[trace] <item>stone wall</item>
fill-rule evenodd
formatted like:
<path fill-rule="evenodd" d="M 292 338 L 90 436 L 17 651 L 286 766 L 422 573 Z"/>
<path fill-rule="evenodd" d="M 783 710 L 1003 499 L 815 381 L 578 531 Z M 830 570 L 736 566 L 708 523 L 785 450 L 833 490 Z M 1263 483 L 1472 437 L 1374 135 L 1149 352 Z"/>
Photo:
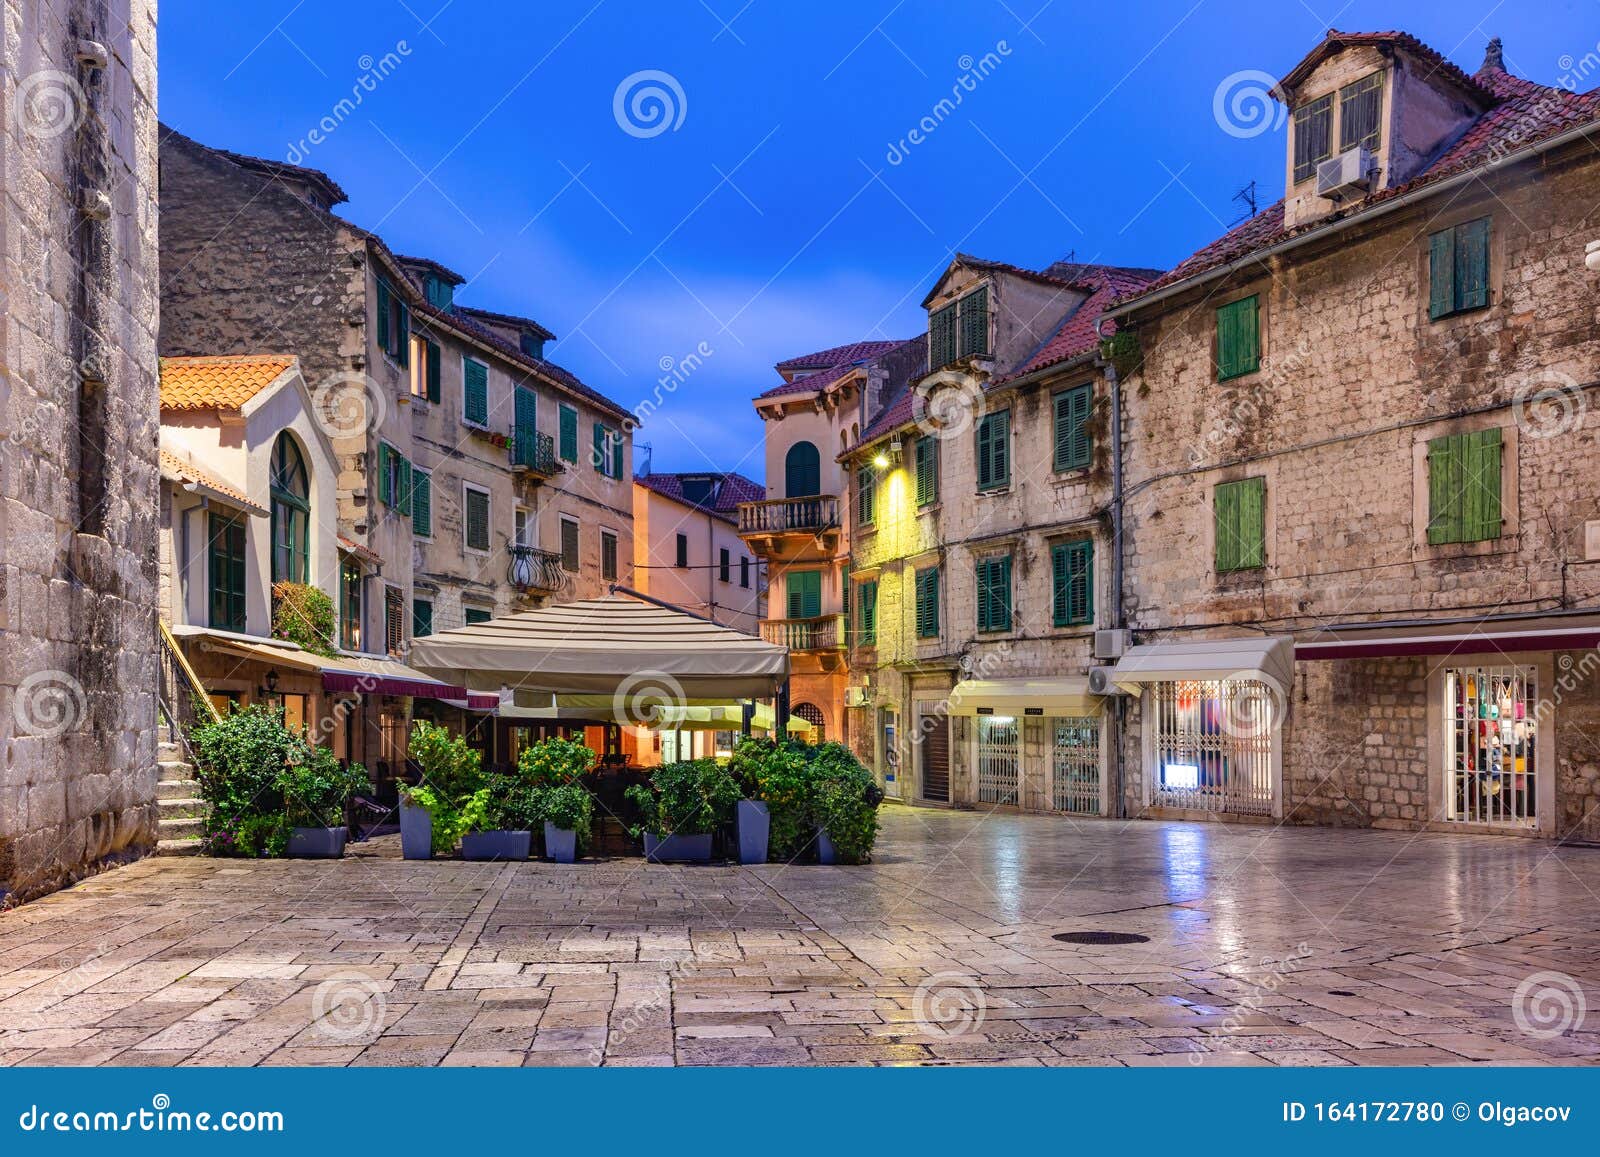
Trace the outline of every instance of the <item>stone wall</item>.
<path fill-rule="evenodd" d="M 0 903 L 29 898 L 153 846 L 156 839 L 157 372 L 156 355 L 157 282 L 155 13 L 143 0 L 97 3 L 8 6 L 3 99 L 9 114 L 0 143 L 0 178 L 8 193 L 0 218 L 0 278 L 4 315 L 0 397 L 7 443 L 0 478 L 0 577 L 6 648 L 0 663 L 0 728 L 8 755 L 0 769 Z"/>

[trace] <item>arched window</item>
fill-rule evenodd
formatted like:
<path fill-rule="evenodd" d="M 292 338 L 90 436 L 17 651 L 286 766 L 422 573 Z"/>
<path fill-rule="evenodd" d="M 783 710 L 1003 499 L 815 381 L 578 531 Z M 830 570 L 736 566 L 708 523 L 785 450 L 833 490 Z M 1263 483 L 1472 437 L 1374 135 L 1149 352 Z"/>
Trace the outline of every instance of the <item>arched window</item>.
<path fill-rule="evenodd" d="M 787 453 L 785 463 L 785 497 L 794 498 L 814 496 L 820 494 L 820 455 L 815 445 L 807 440 L 793 443 Z"/>
<path fill-rule="evenodd" d="M 811 742 L 819 744 L 826 741 L 825 724 L 825 718 L 821 709 L 811 702 L 803 702 L 792 707 L 791 714 L 811 724 L 815 730 L 811 737 Z"/>
<path fill-rule="evenodd" d="M 270 483 L 272 534 L 272 582 L 287 581 L 302 583 L 308 582 L 309 478 L 302 454 L 288 432 L 281 432 L 275 442 L 271 458 Z"/>

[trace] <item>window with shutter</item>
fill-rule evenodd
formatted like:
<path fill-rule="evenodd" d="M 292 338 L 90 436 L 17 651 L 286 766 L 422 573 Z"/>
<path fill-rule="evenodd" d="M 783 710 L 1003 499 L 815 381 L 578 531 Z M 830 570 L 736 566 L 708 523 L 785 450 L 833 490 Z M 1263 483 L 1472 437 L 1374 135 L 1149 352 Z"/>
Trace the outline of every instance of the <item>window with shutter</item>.
<path fill-rule="evenodd" d="M 675 566 L 679 568 L 687 568 L 689 564 L 688 557 L 688 536 L 679 532 L 676 536 L 675 549 Z"/>
<path fill-rule="evenodd" d="M 740 560 L 740 587 L 745 588 L 750 588 L 750 568 L 751 560 L 749 556 L 742 556 Z"/>
<path fill-rule="evenodd" d="M 816 446 L 810 441 L 798 441 L 791 445 L 785 455 L 785 498 L 809 497 L 820 493 L 820 454 Z"/>
<path fill-rule="evenodd" d="M 412 637 L 425 637 L 432 634 L 433 626 L 433 606 L 431 602 L 423 599 L 414 599 L 412 613 Z"/>
<path fill-rule="evenodd" d="M 786 611 L 788 619 L 817 618 L 821 613 L 821 581 L 822 575 L 820 571 L 790 571 L 786 577 Z"/>
<path fill-rule="evenodd" d="M 464 530 L 465 545 L 468 550 L 485 551 L 489 550 L 490 498 L 488 492 L 469 487 L 465 489 L 464 500 L 465 507 Z"/>
<path fill-rule="evenodd" d="M 1214 543 L 1215 567 L 1218 573 L 1263 567 L 1265 562 L 1265 478 L 1259 476 L 1216 485 L 1214 492 Z"/>
<path fill-rule="evenodd" d="M 400 367 L 405 368 L 409 366 L 410 336 L 410 318 L 409 307 L 403 302 L 398 302 L 396 313 L 394 342 L 395 346 L 393 353 Z"/>
<path fill-rule="evenodd" d="M 980 421 L 977 430 L 977 487 L 981 491 L 1003 488 L 1009 484 L 1009 409 L 986 414 Z"/>
<path fill-rule="evenodd" d="M 978 632 L 1007 631 L 1011 629 L 1012 606 L 1011 589 L 1011 573 L 1012 561 L 1010 555 L 980 559 L 977 566 L 977 584 Z"/>
<path fill-rule="evenodd" d="M 431 538 L 431 474 L 416 468 L 412 475 L 411 514 L 414 535 L 423 538 Z"/>
<path fill-rule="evenodd" d="M 929 370 L 937 370 L 955 361 L 958 355 L 957 320 L 957 306 L 953 303 L 931 313 L 929 321 Z"/>
<path fill-rule="evenodd" d="M 1331 130 L 1333 95 L 1331 93 L 1297 107 L 1293 115 L 1294 153 L 1293 182 L 1298 183 L 1315 175 L 1317 164 L 1331 156 Z"/>
<path fill-rule="evenodd" d="M 929 506 L 937 502 L 939 497 L 939 468 L 938 441 L 933 435 L 924 435 L 918 439 L 915 445 L 916 501 L 919 508 Z"/>
<path fill-rule="evenodd" d="M 731 583 L 731 552 L 726 548 L 720 548 L 719 553 L 718 575 L 720 583 Z"/>
<path fill-rule="evenodd" d="M 493 617 L 493 612 L 487 609 L 471 607 L 465 607 L 464 612 L 464 621 L 467 626 L 475 625 L 490 621 Z"/>
<path fill-rule="evenodd" d="M 1058 627 L 1093 623 L 1094 619 L 1093 563 L 1093 542 L 1090 538 L 1056 545 L 1052 549 L 1052 622 Z"/>
<path fill-rule="evenodd" d="M 399 657 L 404 650 L 406 637 L 406 625 L 404 619 L 403 593 L 396 587 L 386 587 L 384 597 L 385 644 L 389 654 Z"/>
<path fill-rule="evenodd" d="M 1483 217 L 1432 233 L 1429 238 L 1429 315 L 1432 320 L 1487 307 L 1489 303 L 1489 280 L 1490 268 L 1489 239 L 1490 217 Z"/>
<path fill-rule="evenodd" d="M 429 341 L 426 344 L 426 398 L 431 403 L 438 403 L 442 396 L 442 351 L 437 342 Z"/>
<path fill-rule="evenodd" d="M 1382 87 L 1382 72 L 1375 72 L 1340 89 L 1340 151 L 1356 147 L 1363 147 L 1374 153 L 1378 149 L 1381 139 L 1380 115 Z"/>
<path fill-rule="evenodd" d="M 624 477 L 624 442 L 621 432 L 613 431 L 610 436 L 611 442 L 611 453 L 612 459 L 610 477 L 617 479 Z"/>
<path fill-rule="evenodd" d="M 1220 382 L 1254 372 L 1259 368 L 1259 337 L 1258 296 L 1252 295 L 1219 308 L 1216 312 L 1216 343 L 1217 377 Z"/>
<path fill-rule="evenodd" d="M 986 355 L 989 351 L 989 325 L 988 288 L 984 285 L 959 300 L 960 356 Z"/>
<path fill-rule="evenodd" d="M 391 328 L 390 307 L 391 292 L 387 283 L 381 278 L 376 281 L 376 315 L 377 343 L 380 350 L 387 354 L 391 348 Z"/>
<path fill-rule="evenodd" d="M 857 480 L 858 523 L 863 526 L 873 525 L 875 518 L 876 473 L 873 467 L 869 465 L 858 469 Z"/>
<path fill-rule="evenodd" d="M 537 428 L 537 396 L 533 391 L 517 385 L 514 389 L 514 409 L 513 413 L 514 429 L 520 434 L 526 434 L 530 436 L 527 444 L 532 446 L 531 435 Z"/>
<path fill-rule="evenodd" d="M 578 411 L 573 407 L 563 404 L 559 408 L 559 454 L 563 460 L 574 463 L 578 462 Z"/>
<path fill-rule="evenodd" d="M 400 455 L 395 455 L 396 475 L 394 490 L 396 496 L 395 509 L 403 517 L 411 517 L 413 467 L 409 460 Z"/>
<path fill-rule="evenodd" d="M 580 568 L 579 547 L 579 523 L 575 520 L 563 518 L 560 523 L 560 533 L 562 568 L 570 574 L 577 574 Z"/>
<path fill-rule="evenodd" d="M 918 638 L 936 638 L 940 632 L 939 609 L 939 571 L 936 566 L 915 571 L 915 630 Z"/>
<path fill-rule="evenodd" d="M 618 578 L 618 537 L 613 533 L 602 531 L 601 536 L 601 578 L 612 582 Z"/>
<path fill-rule="evenodd" d="M 1054 394 L 1054 446 L 1053 467 L 1057 472 L 1087 468 L 1092 462 L 1092 441 L 1086 426 L 1092 402 L 1092 385 L 1084 384 Z"/>
<path fill-rule="evenodd" d="M 246 523 L 244 517 L 212 511 L 209 515 L 207 528 L 209 547 L 208 571 L 209 603 L 209 625 L 216 629 L 242 631 L 246 630 Z"/>
<path fill-rule="evenodd" d="M 344 650 L 357 651 L 361 650 L 361 638 L 363 621 L 364 581 L 361 565 L 351 557 L 341 560 L 340 575 L 340 645 Z"/>
<path fill-rule="evenodd" d="M 1429 500 L 1428 542 L 1433 545 L 1487 540 L 1499 537 L 1503 528 L 1502 491 L 1503 439 L 1499 427 L 1433 439 L 1428 444 Z"/>
<path fill-rule="evenodd" d="M 393 485 L 394 481 L 392 461 L 396 452 L 386 443 L 380 442 L 378 448 L 377 465 L 379 501 L 385 505 L 393 506 L 396 500 Z"/>
<path fill-rule="evenodd" d="M 859 583 L 858 599 L 860 620 L 859 624 L 860 630 L 859 643 L 864 646 L 874 646 L 876 641 L 876 609 L 878 586 L 876 579 Z"/>
<path fill-rule="evenodd" d="M 488 424 L 488 369 L 485 364 L 470 358 L 463 358 L 463 421 L 482 427 Z"/>

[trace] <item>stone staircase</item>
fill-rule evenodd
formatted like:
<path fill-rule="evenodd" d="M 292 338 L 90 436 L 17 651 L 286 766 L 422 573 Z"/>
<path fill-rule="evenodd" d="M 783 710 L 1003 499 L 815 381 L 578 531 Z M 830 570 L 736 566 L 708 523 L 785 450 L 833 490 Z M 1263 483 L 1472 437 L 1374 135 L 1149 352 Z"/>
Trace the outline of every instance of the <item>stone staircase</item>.
<path fill-rule="evenodd" d="M 201 850 L 201 837 L 205 804 L 199 797 L 199 789 L 193 765 L 188 762 L 182 746 L 171 739 L 170 730 L 163 724 L 158 750 L 158 776 L 157 793 L 159 812 L 159 839 L 156 852 L 161 855 L 197 855 Z"/>

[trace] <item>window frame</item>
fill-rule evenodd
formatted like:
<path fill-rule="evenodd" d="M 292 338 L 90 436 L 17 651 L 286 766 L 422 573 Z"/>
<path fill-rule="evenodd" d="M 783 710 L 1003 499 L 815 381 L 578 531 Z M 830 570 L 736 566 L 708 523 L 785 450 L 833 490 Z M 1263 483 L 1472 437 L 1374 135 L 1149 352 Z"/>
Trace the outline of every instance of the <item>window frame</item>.
<path fill-rule="evenodd" d="M 579 460 L 579 433 L 581 422 L 579 408 L 567 402 L 558 401 L 558 441 L 557 454 L 560 459 L 576 465 Z M 571 440 L 570 454 L 568 450 L 568 441 L 569 435 Z"/>
<path fill-rule="evenodd" d="M 870 578 L 857 582 L 858 645 L 866 647 L 875 647 L 876 642 L 878 579 Z"/>
<path fill-rule="evenodd" d="M 463 479 L 462 488 L 462 548 L 464 553 L 479 556 L 485 556 L 492 552 L 493 526 L 493 497 L 491 489 Z M 471 544 L 471 509 L 470 496 L 475 494 L 483 495 L 484 503 L 484 545 L 480 547 Z"/>
<path fill-rule="evenodd" d="M 975 568 L 977 616 L 977 632 L 981 634 L 1007 633 L 1014 629 L 1015 603 L 1013 555 L 1007 553 L 981 557 L 976 562 Z M 991 568 L 998 568 L 1004 580 L 1003 620 L 995 615 L 996 608 L 992 604 L 995 580 L 990 573 Z"/>
<path fill-rule="evenodd" d="M 975 442 L 975 480 L 978 494 L 1007 490 L 1011 483 L 1011 409 L 1007 407 L 983 414 L 974 432 Z M 1004 424 L 1004 430 L 999 442 L 1004 460 L 1004 473 L 998 477 L 991 476 L 986 482 L 983 469 L 983 448 L 986 431 L 992 422 Z M 990 457 L 990 470 L 993 474 L 994 443 L 991 434 Z"/>
<path fill-rule="evenodd" d="M 1427 477 L 1427 519 L 1424 530 L 1425 542 L 1431 547 L 1495 542 L 1508 534 L 1506 482 L 1509 441 L 1502 427 L 1493 426 L 1480 429 L 1439 435 L 1425 441 L 1425 458 Z M 1435 505 L 1445 481 L 1437 474 L 1436 449 L 1441 458 L 1446 452 L 1493 455 L 1498 468 L 1494 477 L 1493 500 L 1495 518 L 1489 519 L 1481 509 L 1475 519 L 1470 514 L 1475 497 L 1464 487 L 1451 494 L 1451 510 L 1440 512 Z M 1476 487 L 1483 479 L 1474 474 L 1464 480 Z M 1471 470 L 1471 463 L 1463 458 L 1457 468 L 1463 471 Z M 1480 502 L 1489 496 L 1485 486 Z M 1491 527 L 1494 533 L 1478 533 Z M 1441 524 L 1441 518 L 1447 514 L 1450 518 Z"/>
<path fill-rule="evenodd" d="M 563 514 L 558 518 L 559 548 L 563 568 L 568 574 L 577 575 L 581 570 L 581 523 L 578 518 Z M 571 566 L 568 565 L 567 538 L 567 529 L 570 525 L 572 541 Z"/>
<path fill-rule="evenodd" d="M 1429 233 L 1426 259 L 1428 286 L 1426 297 L 1429 323 L 1436 322 L 1487 309 L 1494 303 L 1492 276 L 1493 270 L 1493 227 L 1492 214 L 1482 214 Z M 1463 276 L 1464 259 L 1471 260 L 1467 249 L 1472 243 L 1470 231 L 1480 229 L 1481 233 L 1482 283 L 1476 291 L 1462 289 L 1467 280 Z M 1450 301 L 1448 308 L 1441 308 L 1439 289 L 1439 265 L 1441 257 L 1441 240 L 1449 245 Z M 1482 300 L 1471 300 L 1480 295 Z"/>
<path fill-rule="evenodd" d="M 1338 109 L 1340 152 L 1362 146 L 1375 155 L 1381 150 L 1383 135 L 1383 109 L 1384 69 L 1379 69 L 1339 87 L 1337 104 Z M 1351 100 L 1372 91 L 1375 95 L 1374 128 L 1359 140 L 1352 141 L 1348 139 L 1348 106 Z"/>
<path fill-rule="evenodd" d="M 1052 625 L 1057 628 L 1093 625 L 1095 621 L 1095 545 L 1093 536 L 1054 543 L 1051 548 L 1052 609 Z M 1083 587 L 1082 612 L 1074 615 L 1073 585 L 1080 581 Z"/>
<path fill-rule="evenodd" d="M 1294 136 L 1293 151 L 1291 155 L 1291 184 L 1296 186 L 1315 177 L 1319 163 L 1333 157 L 1335 102 L 1336 93 L 1330 92 L 1310 100 L 1304 101 L 1293 110 L 1290 118 Z M 1314 114 L 1313 110 L 1326 115 L 1323 152 L 1319 155 L 1301 160 L 1299 154 L 1304 122 L 1309 122 Z"/>
<path fill-rule="evenodd" d="M 619 550 L 619 536 L 616 532 L 602 528 L 600 534 L 600 570 L 602 580 L 614 582 L 619 578 L 618 554 Z"/>
<path fill-rule="evenodd" d="M 418 597 L 412 597 L 412 638 L 425 637 L 433 633 L 434 611 L 434 602 L 430 599 Z M 427 629 L 425 632 L 418 629 L 422 624 L 425 617 Z M 426 608 L 426 616 L 420 613 L 422 608 Z"/>
<path fill-rule="evenodd" d="M 207 511 L 206 527 L 207 539 L 207 625 L 214 629 L 246 632 L 248 619 L 248 571 L 250 550 L 247 514 L 222 508 L 214 508 Z M 223 536 L 233 531 L 238 533 L 238 551 L 226 547 L 226 538 L 219 537 L 219 531 Z M 219 581 L 219 561 L 226 564 L 229 573 L 226 577 L 226 590 Z M 218 608 L 219 598 L 224 601 L 226 608 L 226 621 L 219 622 Z"/>
<path fill-rule="evenodd" d="M 433 542 L 432 501 L 432 470 L 425 470 L 412 463 L 410 482 L 410 516 L 413 536 L 425 542 Z M 425 529 L 419 529 L 417 518 L 418 494 L 426 492 L 425 506 L 427 513 Z"/>
<path fill-rule="evenodd" d="M 491 411 L 490 400 L 490 368 L 488 363 L 467 353 L 463 352 L 461 356 L 461 369 L 462 375 L 461 396 L 462 400 L 461 419 L 463 424 L 475 429 L 488 430 Z M 483 415 L 481 419 L 473 417 L 470 412 L 471 386 L 468 366 L 482 366 L 483 374 Z"/>
<path fill-rule="evenodd" d="M 1051 396 L 1052 430 L 1052 470 L 1057 473 L 1075 472 L 1088 469 L 1093 465 L 1094 451 L 1094 439 L 1086 428 L 1093 413 L 1094 389 L 1092 381 L 1056 390 Z M 1081 417 L 1073 434 L 1065 440 L 1069 451 L 1078 449 L 1076 443 L 1081 441 L 1081 452 L 1063 455 L 1062 414 L 1063 404 L 1068 408 L 1067 421 L 1072 421 L 1071 409 L 1080 396 L 1083 400 Z"/>
<path fill-rule="evenodd" d="M 914 569 L 914 632 L 917 639 L 922 640 L 938 639 L 941 634 L 940 607 L 941 567 L 936 564 L 932 566 Z"/>
<path fill-rule="evenodd" d="M 680 532 L 676 532 L 675 542 L 674 569 L 689 569 L 689 543 L 687 534 Z"/>
<path fill-rule="evenodd" d="M 939 504 L 940 468 L 939 439 L 930 433 L 919 437 L 914 444 L 915 488 L 916 503 L 919 512 Z"/>
<path fill-rule="evenodd" d="M 1262 356 L 1262 313 L 1260 293 L 1253 293 L 1233 299 L 1218 306 L 1214 313 L 1214 367 L 1216 381 L 1220 383 L 1235 380 L 1260 371 Z M 1243 353 L 1225 349 L 1225 315 L 1231 317 L 1248 307 L 1254 323 L 1251 333 L 1251 349 L 1247 366 Z M 1232 357 L 1225 360 L 1225 353 L 1232 353 Z"/>
<path fill-rule="evenodd" d="M 869 462 L 857 468 L 857 483 L 856 510 L 858 527 L 873 528 L 876 522 L 876 490 L 877 476 L 875 468 Z"/>
<path fill-rule="evenodd" d="M 811 620 L 822 616 L 823 582 L 823 571 L 815 568 L 802 568 L 784 572 L 784 618 L 791 620 Z M 815 614 L 810 615 L 804 614 L 806 597 L 810 592 L 798 588 L 808 585 L 815 585 Z M 799 604 L 799 614 L 793 613 L 797 600 Z"/>
<path fill-rule="evenodd" d="M 1212 487 L 1213 567 L 1218 576 L 1263 570 L 1268 563 L 1268 491 L 1266 475 L 1252 475 L 1247 477 L 1220 481 Z M 1259 539 L 1253 543 L 1254 551 L 1242 525 L 1223 525 L 1229 513 L 1225 508 L 1225 495 L 1229 496 L 1226 501 L 1236 521 L 1244 519 L 1246 508 L 1245 499 L 1255 503 L 1260 518 Z"/>
<path fill-rule="evenodd" d="M 345 651 L 360 651 L 363 622 L 364 598 L 364 574 L 360 563 L 356 558 L 347 555 L 340 559 L 339 597 L 340 643 Z"/>

